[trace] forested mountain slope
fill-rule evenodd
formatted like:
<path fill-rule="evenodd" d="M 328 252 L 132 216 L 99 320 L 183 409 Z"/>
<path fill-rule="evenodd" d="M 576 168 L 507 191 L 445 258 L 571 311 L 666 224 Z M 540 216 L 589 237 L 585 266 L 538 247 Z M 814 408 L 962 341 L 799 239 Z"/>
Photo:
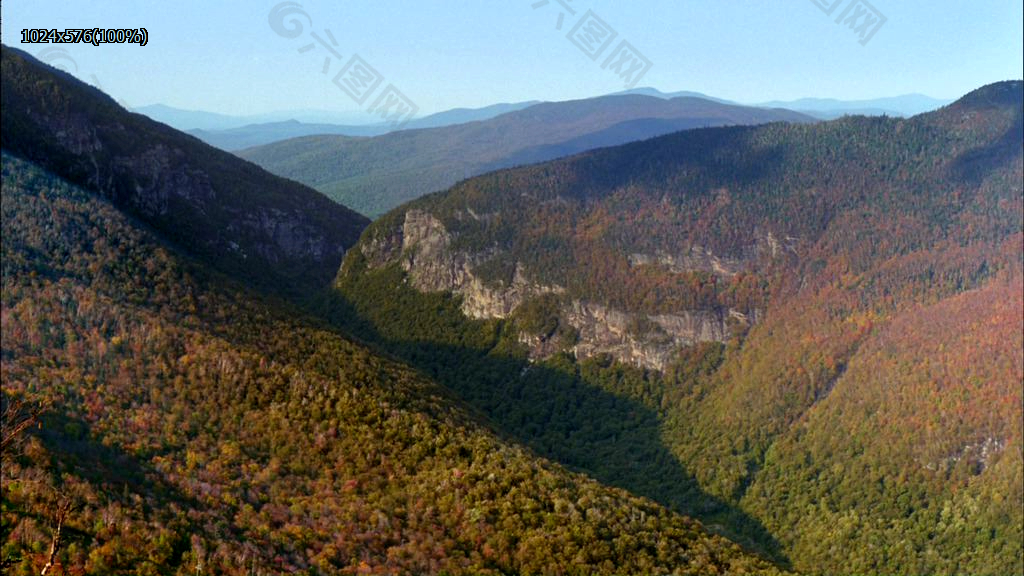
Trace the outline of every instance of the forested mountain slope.
<path fill-rule="evenodd" d="M 400 207 L 372 224 L 341 269 L 331 312 L 361 333 L 426 371 L 493 418 L 501 428 L 554 459 L 702 518 L 710 525 L 811 573 L 1003 574 L 1024 572 L 1022 461 L 1022 227 L 1022 82 L 987 85 L 943 109 L 908 119 L 851 117 L 815 125 L 786 124 L 694 130 L 533 166 L 490 173 Z"/>
<path fill-rule="evenodd" d="M 450 186 L 459 180 L 500 168 L 547 160 L 603 146 L 609 146 L 697 127 L 763 123 L 775 121 L 809 122 L 811 117 L 786 110 L 770 110 L 725 104 L 688 96 L 669 100 L 641 95 L 620 95 L 565 102 L 542 103 L 482 121 L 429 129 L 406 130 L 366 139 L 354 139 L 338 136 L 308 136 L 240 151 L 239 155 L 279 175 L 310 185 L 332 198 L 373 218 L 404 202 Z"/>
<path fill-rule="evenodd" d="M 299 290 L 325 285 L 335 272 L 346 249 L 355 242 L 368 220 L 309 188 L 281 178 L 139 114 L 128 113 L 105 94 L 19 50 L 2 47 L 2 149 L 39 164 L 60 177 L 100 193 L 184 247 L 220 267 L 264 285 Z"/>
<path fill-rule="evenodd" d="M 356 343 L 278 296 L 310 295 L 364 220 L 307 188 L 282 180 L 160 125 L 120 110 L 108 97 L 16 51 L 3 48 L 2 336 L 3 476 L 0 512 L 0 561 L 6 574 L 38 574 L 50 560 L 49 573 L 102 574 L 404 573 L 409 574 L 612 573 L 779 573 L 773 566 L 683 516 L 545 461 L 488 428 L 487 420 L 421 374 Z M 35 409 L 41 410 L 40 425 L 8 436 Z"/>
<path fill-rule="evenodd" d="M 776 573 L 775 569 L 684 517 L 551 464 L 493 434 L 440 387 L 409 369 L 380 357 L 278 301 L 268 299 L 179 252 L 106 200 L 5 152 L 3 158 L 2 347 L 3 403 L 22 398 L 44 409 L 41 427 L 29 430 L 17 451 L 4 453 L 0 559 L 6 574 L 37 574 L 49 556 L 53 511 L 69 505 L 56 560 L 60 573 L 77 574 L 399 574 L 465 573 L 469 574 Z"/>

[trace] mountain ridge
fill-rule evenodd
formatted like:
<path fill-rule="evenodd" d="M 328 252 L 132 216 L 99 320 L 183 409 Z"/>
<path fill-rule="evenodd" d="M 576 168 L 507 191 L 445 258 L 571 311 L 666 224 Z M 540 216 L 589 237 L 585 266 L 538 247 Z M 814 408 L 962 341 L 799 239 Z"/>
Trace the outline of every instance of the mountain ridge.
<path fill-rule="evenodd" d="M 229 151 L 237 151 L 302 136 L 335 134 L 349 136 L 378 136 L 394 131 L 389 124 L 348 124 L 344 122 L 324 123 L 330 118 L 308 111 L 282 112 L 246 117 L 233 117 L 154 105 L 140 108 L 137 111 L 189 133 L 216 147 Z M 727 105 L 790 110 L 825 120 L 833 119 L 846 115 L 884 115 L 906 117 L 933 110 L 952 101 L 937 99 L 921 94 L 907 94 L 899 96 L 859 100 L 844 100 L 833 98 L 813 98 L 745 104 L 692 91 L 663 92 L 653 87 L 643 87 L 584 99 L 589 100 L 610 96 L 641 95 L 667 100 L 682 97 L 692 97 Z M 546 102 L 538 101 L 525 101 L 514 103 L 500 103 L 477 108 L 457 108 L 410 120 L 402 129 L 413 129 L 448 126 L 489 119 Z"/>
<path fill-rule="evenodd" d="M 99 192 L 136 215 L 143 216 L 154 227 L 200 255 L 259 281 L 269 280 L 295 288 L 322 285 L 331 278 L 346 249 L 354 243 L 369 220 L 306 187 L 281 178 L 143 116 L 127 112 L 102 92 L 38 61 L 22 51 L 3 46 L 3 147 L 9 152 L 37 162 L 65 178 Z"/>
<path fill-rule="evenodd" d="M 327 136 L 312 136 L 239 151 L 241 157 L 254 161 L 283 176 L 302 181 L 361 211 L 375 215 L 415 197 L 447 187 L 464 178 L 518 163 L 550 159 L 552 154 L 572 154 L 588 149 L 661 134 L 666 130 L 728 124 L 744 124 L 777 121 L 808 122 L 810 117 L 788 111 L 771 111 L 726 105 L 698 98 L 682 97 L 669 100 L 640 95 L 618 95 L 586 100 L 539 104 L 484 121 L 433 129 L 408 130 L 357 141 Z M 618 123 L 646 120 L 648 125 L 634 124 L 632 130 L 610 131 Z M 672 120 L 672 125 L 659 125 L 658 121 Z M 597 139 L 594 143 L 588 141 L 588 134 Z"/>
<path fill-rule="evenodd" d="M 368 137 L 379 136 L 395 131 L 390 124 L 351 125 L 306 123 L 293 119 L 281 121 L 247 124 L 242 126 L 213 130 L 205 129 L 188 129 L 186 132 L 214 146 L 227 151 L 236 151 L 299 137 L 315 135 L 335 135 L 355 137 Z M 401 129 L 417 129 L 448 126 L 484 120 L 531 106 L 537 102 L 524 102 L 511 104 L 497 104 L 475 109 L 467 108 L 459 108 L 434 114 L 421 118 L 414 118 L 404 125 Z"/>
<path fill-rule="evenodd" d="M 952 100 L 934 98 L 921 94 L 906 94 L 897 96 L 857 100 L 844 100 L 832 98 L 803 98 L 795 100 L 771 101 L 753 105 L 775 108 L 779 107 L 803 112 L 822 119 L 832 119 L 845 115 L 885 115 L 901 117 L 909 117 L 935 110 L 953 102 Z"/>

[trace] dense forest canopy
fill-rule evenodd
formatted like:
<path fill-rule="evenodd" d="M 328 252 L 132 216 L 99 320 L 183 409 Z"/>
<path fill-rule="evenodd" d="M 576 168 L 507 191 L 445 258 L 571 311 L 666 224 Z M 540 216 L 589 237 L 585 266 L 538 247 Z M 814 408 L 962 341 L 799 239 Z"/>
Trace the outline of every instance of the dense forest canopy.
<path fill-rule="evenodd" d="M 124 110 L 100 92 L 15 50 L 3 47 L 2 277 L 0 562 L 6 574 L 783 574 L 1008 574 L 1024 572 L 1024 166 L 1021 81 L 987 85 L 941 110 L 908 119 L 849 117 L 829 122 L 698 129 L 473 178 L 395 209 L 363 230 L 367 220 L 312 191 Z M 672 348 L 670 360 L 655 369 L 591 345 L 596 333 L 579 327 L 583 316 L 640 352 L 648 345 Z M 664 326 L 702 318 L 719 322 L 705 337 L 678 344 Z M 466 310 L 471 288 L 504 306 Z"/>
<path fill-rule="evenodd" d="M 408 368 L 384 359 L 282 301 L 265 297 L 181 254 L 111 204 L 20 159 L 3 155 L 3 402 L 21 399 L 43 408 L 40 424 L 15 453 L 3 455 L 2 560 L 10 574 L 36 574 L 47 558 L 56 507 L 69 505 L 57 561 L 64 573 L 96 574 L 409 573 L 721 573 L 777 573 L 775 569 L 695 522 L 652 503 L 569 472 L 495 436 L 445 390 Z"/>
<path fill-rule="evenodd" d="M 547 456 L 701 518 L 719 531 L 808 573 L 1016 573 L 1024 571 L 1022 461 L 1022 263 L 1024 256 L 1024 177 L 1022 173 L 1022 82 L 989 85 L 940 110 L 908 119 L 851 117 L 812 125 L 779 124 L 695 130 L 472 179 L 394 210 L 373 223 L 348 256 L 337 283 L 342 300 L 333 310 L 364 336 L 430 373 L 491 417 L 503 429 Z M 609 358 L 573 356 L 582 348 L 568 316 L 581 301 L 648 318 L 697 310 L 736 311 L 755 321 L 735 326 L 721 341 L 685 348 L 665 371 L 625 367 Z M 437 268 L 419 268 L 423 251 L 406 241 L 425 214 L 436 220 L 456 266 L 465 261 L 489 290 L 522 291 L 523 276 L 538 287 L 562 289 L 529 299 L 508 316 L 473 321 L 463 314 L 463 293 L 419 292 L 413 283 Z M 696 254 L 732 268 L 725 272 L 679 268 Z M 550 340 L 541 363 L 523 343 Z"/>

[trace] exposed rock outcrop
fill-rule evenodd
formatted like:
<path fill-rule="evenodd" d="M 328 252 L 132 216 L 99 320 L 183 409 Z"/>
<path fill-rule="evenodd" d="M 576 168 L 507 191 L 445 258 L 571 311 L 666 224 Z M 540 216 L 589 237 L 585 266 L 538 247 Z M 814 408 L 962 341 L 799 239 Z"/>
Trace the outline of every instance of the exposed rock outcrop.
<path fill-rule="evenodd" d="M 601 354 L 609 354 L 621 361 L 643 367 L 659 370 L 667 368 L 680 347 L 700 342 L 724 341 L 729 337 L 728 312 L 713 310 L 684 311 L 673 314 L 650 315 L 620 311 L 598 305 L 572 301 L 563 311 L 566 321 L 578 331 L 579 338 L 574 350 L 578 358 L 586 358 Z"/>
<path fill-rule="evenodd" d="M 409 209 L 400 226 L 366 239 L 360 246 L 371 269 L 395 262 L 399 263 L 413 287 L 424 292 L 448 291 L 462 296 L 462 310 L 467 316 L 478 319 L 507 318 L 527 300 L 546 294 L 565 294 L 564 288 L 534 282 L 522 263 L 517 263 L 511 281 L 496 285 L 487 283 L 473 272 L 479 264 L 495 256 L 495 252 L 469 254 L 453 249 L 453 237 L 442 222 L 430 213 L 419 209 Z M 571 326 L 576 336 L 570 348 L 580 359 L 608 353 L 619 361 L 651 369 L 665 370 L 681 347 L 700 342 L 725 341 L 730 337 L 730 322 L 748 323 L 749 319 L 738 311 L 720 310 L 687 310 L 655 315 L 618 310 L 578 299 L 567 299 L 560 305 L 559 320 L 564 326 Z M 685 258 L 671 260 L 674 266 L 708 267 L 724 275 L 735 274 L 741 265 L 740 261 L 717 258 L 708 251 L 699 251 Z M 558 335 L 520 333 L 520 340 L 530 348 L 532 357 L 540 359 L 566 347 Z"/>
<path fill-rule="evenodd" d="M 489 287 L 473 272 L 473 268 L 481 259 L 490 255 L 469 255 L 451 250 L 451 235 L 440 221 L 429 213 L 419 210 L 408 210 L 402 229 L 402 267 L 408 274 L 412 285 L 422 291 L 448 291 L 460 294 L 463 298 L 462 312 L 473 318 L 505 318 L 528 298 L 544 294 L 564 292 L 561 287 L 540 285 L 528 280 L 522 266 L 517 266 L 511 283 L 499 288 Z"/>
<path fill-rule="evenodd" d="M 674 254 L 659 250 L 653 254 L 637 253 L 631 254 L 628 259 L 630 266 L 660 266 L 677 273 L 700 271 L 711 273 L 723 277 L 732 277 L 764 257 L 776 259 L 798 254 L 799 237 L 786 236 L 780 241 L 771 230 L 762 232 L 755 230 L 753 234 L 754 242 L 743 249 L 740 257 L 729 257 L 716 254 L 706 247 L 695 245 L 685 252 Z"/>
<path fill-rule="evenodd" d="M 631 266 L 654 265 L 661 265 L 674 272 L 683 272 L 696 270 L 708 272 L 727 277 L 736 275 L 744 264 L 740 259 L 722 258 L 717 256 L 709 250 L 699 246 L 695 246 L 686 254 L 674 255 L 659 251 L 653 255 L 639 253 L 630 255 L 629 262 Z"/>

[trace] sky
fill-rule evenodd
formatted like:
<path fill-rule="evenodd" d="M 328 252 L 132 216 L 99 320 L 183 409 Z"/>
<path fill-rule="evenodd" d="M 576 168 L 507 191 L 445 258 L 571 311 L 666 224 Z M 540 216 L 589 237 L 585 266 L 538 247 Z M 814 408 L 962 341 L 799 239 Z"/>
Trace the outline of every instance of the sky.
<path fill-rule="evenodd" d="M 293 0 L 203 1 L 135 0 L 131 1 L 5 0 L 2 4 L 2 42 L 45 58 L 133 107 L 161 103 L 180 108 L 241 115 L 308 109 L 364 114 L 390 86 L 416 109 L 417 116 L 457 107 L 477 107 L 502 102 L 585 98 L 638 86 L 652 86 L 664 91 L 690 90 L 745 103 L 813 97 L 860 99 L 915 93 L 952 99 L 993 81 L 1024 78 L 1024 17 L 1020 0 L 969 2 L 949 0 L 488 0 Z M 22 44 L 22 29 L 147 28 L 149 44 Z M 365 82 L 346 92 L 339 88 L 361 69 Z M 270 23 L 275 6 L 277 16 L 290 12 L 276 32 Z M 334 48 L 332 56 L 310 33 Z M 618 62 L 626 56 L 632 69 Z"/>

